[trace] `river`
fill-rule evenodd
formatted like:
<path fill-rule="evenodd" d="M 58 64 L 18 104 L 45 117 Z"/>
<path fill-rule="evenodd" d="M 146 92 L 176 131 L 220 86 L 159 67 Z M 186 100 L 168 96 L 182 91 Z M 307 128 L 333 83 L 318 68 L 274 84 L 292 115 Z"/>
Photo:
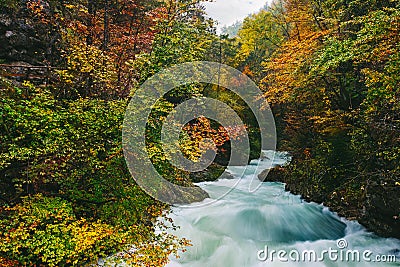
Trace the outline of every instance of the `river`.
<path fill-rule="evenodd" d="M 250 193 L 248 189 L 250 181 L 263 170 L 262 165 L 269 166 L 271 155 L 266 159 L 252 161 L 249 166 L 232 168 L 228 170 L 236 179 L 200 183 L 199 186 L 209 193 L 210 197 L 201 204 L 211 203 L 197 208 L 199 203 L 192 204 L 193 208 L 187 208 L 173 207 L 171 217 L 179 229 L 170 233 L 191 240 L 192 246 L 184 253 L 180 253 L 179 259 L 172 257 L 168 267 L 242 267 L 265 266 L 394 266 L 400 266 L 400 239 L 381 238 L 367 231 L 359 223 L 341 218 L 322 205 L 305 202 L 298 196 L 285 192 L 283 183 L 264 183 L 256 192 Z M 273 164 L 281 164 L 286 161 L 284 153 L 276 153 Z M 230 193 L 220 200 L 214 200 L 236 184 L 238 184 Z M 239 175 L 245 168 L 245 174 L 241 179 Z"/>

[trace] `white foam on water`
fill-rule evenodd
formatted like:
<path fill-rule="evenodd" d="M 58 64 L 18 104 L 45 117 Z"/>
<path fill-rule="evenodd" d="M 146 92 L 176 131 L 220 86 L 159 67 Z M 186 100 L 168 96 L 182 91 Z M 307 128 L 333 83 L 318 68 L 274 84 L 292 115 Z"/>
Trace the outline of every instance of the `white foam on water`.
<path fill-rule="evenodd" d="M 400 248 L 400 240 L 380 238 L 373 234 L 366 231 L 360 224 L 340 218 L 326 207 L 313 203 L 306 203 L 298 196 L 285 192 L 284 185 L 280 183 L 263 183 L 256 192 L 249 192 L 249 184 L 266 166 L 283 165 L 290 159 L 286 153 L 269 151 L 264 151 L 262 159 L 252 161 L 248 167 L 231 167 L 227 170 L 237 178 L 197 184 L 208 192 L 211 198 L 204 201 L 211 204 L 194 208 L 185 208 L 173 207 L 171 216 L 175 224 L 180 228 L 169 233 L 191 240 L 192 245 L 185 253 L 181 253 L 179 259 L 172 257 L 168 267 L 248 267 L 271 266 L 393 266 L 399 266 L 400 259 L 395 263 L 346 262 L 328 260 L 321 262 L 281 262 L 277 260 L 270 262 L 261 262 L 256 254 L 267 246 L 271 250 L 299 251 L 314 250 L 319 253 L 330 248 L 338 249 L 337 243 L 338 239 L 345 239 L 348 244 L 347 249 L 356 249 L 361 251 L 370 250 L 376 255 L 391 255 L 398 252 Z M 216 202 L 212 200 L 235 185 L 237 186 L 227 195 Z"/>

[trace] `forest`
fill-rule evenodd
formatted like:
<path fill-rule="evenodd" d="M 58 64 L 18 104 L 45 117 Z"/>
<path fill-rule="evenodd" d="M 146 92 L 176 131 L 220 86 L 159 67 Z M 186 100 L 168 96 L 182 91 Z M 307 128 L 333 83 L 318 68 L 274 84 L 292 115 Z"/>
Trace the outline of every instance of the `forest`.
<path fill-rule="evenodd" d="M 345 217 L 359 222 L 381 236 L 400 238 L 400 4 L 398 0 L 275 0 L 222 34 L 217 34 L 216 22 L 207 17 L 202 0 L 0 0 L 0 240 L 0 266 L 93 266 L 101 259 L 126 263 L 130 266 L 165 266 L 170 256 L 191 246 L 190 240 L 154 231 L 156 226 L 162 230 L 171 226 L 160 223 L 159 217 L 169 220 L 169 206 L 150 197 L 133 180 L 126 166 L 121 139 L 124 116 L 130 99 L 146 80 L 166 67 L 193 61 L 210 61 L 226 64 L 243 72 L 261 88 L 274 114 L 277 126 L 278 150 L 289 152 L 293 159 L 288 166 L 273 169 L 266 180 L 284 182 L 287 189 L 309 201 L 323 203 Z M 246 123 L 252 147 L 251 159 L 259 158 L 260 136 L 255 119 L 248 107 L 238 96 L 223 87 L 194 84 L 177 88 L 160 99 L 152 111 L 146 130 L 146 143 L 149 156 L 159 172 L 170 181 L 179 185 L 192 186 L 194 182 L 215 180 L 223 171 L 229 156 L 230 139 L 218 123 L 204 118 L 194 120 L 185 127 L 180 145 L 187 158 L 196 160 L 201 153 L 200 141 L 212 137 L 218 148 L 216 162 L 202 174 L 192 174 L 172 166 L 162 150 L 160 132 L 164 120 L 175 107 L 186 100 L 202 96 L 218 99 L 232 107 Z"/>

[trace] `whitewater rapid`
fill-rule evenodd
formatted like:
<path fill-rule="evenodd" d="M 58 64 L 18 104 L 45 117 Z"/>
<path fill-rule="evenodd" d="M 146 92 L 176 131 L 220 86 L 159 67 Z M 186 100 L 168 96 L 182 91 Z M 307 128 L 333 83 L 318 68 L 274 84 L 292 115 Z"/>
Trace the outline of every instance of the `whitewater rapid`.
<path fill-rule="evenodd" d="M 197 184 L 210 194 L 210 199 L 205 200 L 199 208 L 199 203 L 194 203 L 191 208 L 173 207 L 171 217 L 178 229 L 169 233 L 191 240 L 192 246 L 187 248 L 186 252 L 179 254 L 179 258 L 171 257 L 171 261 L 166 267 L 237 267 L 282 266 L 400 266 L 400 240 L 396 239 L 381 238 L 367 231 L 358 223 L 341 218 L 324 206 L 313 203 L 306 203 L 298 196 L 285 192 L 284 185 L 280 183 L 263 183 L 256 192 L 249 192 L 249 186 L 259 173 L 263 170 L 263 166 L 280 165 L 284 164 L 287 160 L 285 153 L 275 153 L 271 151 L 264 151 L 266 155 L 263 160 L 253 160 L 249 166 L 229 168 L 229 172 L 236 178 Z M 221 195 L 232 187 L 232 191 L 223 198 L 216 201 Z M 377 262 L 377 256 L 380 260 L 393 261 L 393 255 L 396 262 Z M 276 251 L 270 258 L 272 249 Z M 278 251 L 283 251 L 278 258 Z M 317 255 L 313 259 L 313 252 Z"/>

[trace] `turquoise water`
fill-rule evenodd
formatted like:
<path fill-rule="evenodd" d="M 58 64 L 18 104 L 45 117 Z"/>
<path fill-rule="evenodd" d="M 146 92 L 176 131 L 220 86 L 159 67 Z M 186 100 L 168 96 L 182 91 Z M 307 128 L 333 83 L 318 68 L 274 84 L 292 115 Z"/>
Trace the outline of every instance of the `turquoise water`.
<path fill-rule="evenodd" d="M 270 166 L 269 158 L 273 158 L 272 152 L 266 152 L 269 156 L 262 161 L 253 161 L 249 167 L 238 167 L 228 169 L 237 179 L 202 183 L 198 185 L 210 194 L 210 198 L 204 201 L 202 206 L 198 208 L 198 203 L 193 204 L 191 208 L 183 208 L 175 207 L 171 216 L 175 225 L 181 227 L 176 231 L 171 231 L 172 234 L 189 239 L 193 245 L 185 253 L 181 253 L 179 259 L 172 257 L 168 267 L 236 267 L 269 266 L 400 266 L 400 240 L 380 238 L 373 234 L 366 231 L 360 224 L 341 218 L 322 205 L 302 201 L 300 197 L 285 192 L 283 183 L 267 183 L 261 184 L 259 189 L 253 193 L 249 192 L 249 185 L 264 166 Z M 286 160 L 283 153 L 278 153 L 272 163 L 283 164 Z M 213 202 L 235 185 L 234 189 L 222 199 Z M 396 261 L 389 263 L 376 262 L 377 260 Z M 280 253 L 281 259 L 276 256 L 279 250 L 285 251 Z M 311 253 L 315 252 L 315 258 L 307 252 Z M 278 251 L 271 255 L 272 250 Z M 357 255 L 361 256 L 359 261 Z"/>

